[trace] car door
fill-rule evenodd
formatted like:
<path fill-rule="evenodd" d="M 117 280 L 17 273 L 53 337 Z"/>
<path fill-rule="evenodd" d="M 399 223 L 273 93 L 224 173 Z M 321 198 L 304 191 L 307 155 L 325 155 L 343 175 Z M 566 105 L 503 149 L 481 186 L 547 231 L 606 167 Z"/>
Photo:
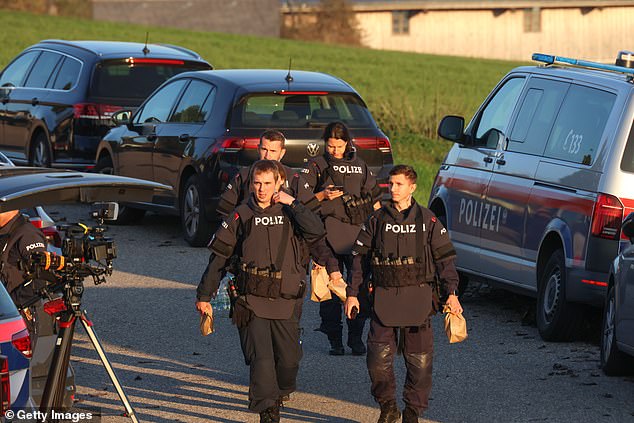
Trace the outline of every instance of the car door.
<path fill-rule="evenodd" d="M 458 253 L 458 266 L 463 269 L 469 269 L 481 274 L 485 269 L 480 264 L 481 233 L 483 227 L 488 229 L 490 222 L 491 205 L 485 201 L 487 187 L 491 178 L 498 147 L 498 141 L 495 130 L 504 132 L 506 128 L 525 81 L 525 76 L 515 76 L 502 82 L 477 114 L 465 132 L 468 138 L 474 141 L 470 145 L 462 147 L 456 160 L 453 178 L 447 182 L 448 210 L 447 222 L 451 232 L 452 240 Z"/>
<path fill-rule="evenodd" d="M 48 108 L 53 107 L 46 102 L 51 93 L 46 87 L 52 75 L 56 74 L 58 65 L 62 62 L 62 57 L 59 53 L 48 51 L 42 51 L 31 68 L 22 84 L 14 88 L 6 107 L 6 112 L 4 134 L 6 144 L 18 160 L 29 160 L 31 137 L 37 127 L 47 128 L 43 120 Z"/>
<path fill-rule="evenodd" d="M 40 54 L 40 50 L 30 50 L 19 56 L 5 68 L 0 76 L 0 88 L 2 89 L 0 93 L 0 151 L 4 153 L 11 159 L 25 159 L 24 146 L 19 146 L 13 138 L 5 136 L 5 128 L 8 117 L 8 109 L 9 105 L 13 100 L 17 100 L 20 96 L 14 96 L 14 89 L 22 85 L 34 63 Z"/>
<path fill-rule="evenodd" d="M 193 78 L 188 84 L 166 123 L 160 125 L 153 153 L 153 163 L 154 181 L 175 187 L 179 186 L 180 171 L 186 163 L 191 161 L 199 132 L 206 121 L 210 116 L 215 97 L 216 89 L 212 84 Z M 169 197 L 159 198 L 154 201 L 169 206 L 177 206 L 175 192 L 169 192 Z"/>
<path fill-rule="evenodd" d="M 153 159 L 153 152 L 158 136 L 169 117 L 187 81 L 180 79 L 165 85 L 147 100 L 135 114 L 131 130 L 124 135 L 118 148 L 115 174 L 149 180 L 154 180 Z"/>
<path fill-rule="evenodd" d="M 513 123 L 510 130 L 502 135 L 501 142 L 493 163 L 493 172 L 488 187 L 485 201 L 490 211 L 481 227 L 481 264 L 490 273 L 511 283 L 525 285 L 536 288 L 535 271 L 534 266 L 537 254 L 537 246 L 531 242 L 532 248 L 524 249 L 526 237 L 532 235 L 538 238 L 545 228 L 535 226 L 536 220 L 530 217 L 528 211 L 529 198 L 534 184 L 535 174 L 558 111 L 569 87 L 569 82 L 533 77 L 528 80 L 519 102 L 518 112 L 513 118 Z M 543 201 L 548 202 L 548 198 L 542 198 Z"/>

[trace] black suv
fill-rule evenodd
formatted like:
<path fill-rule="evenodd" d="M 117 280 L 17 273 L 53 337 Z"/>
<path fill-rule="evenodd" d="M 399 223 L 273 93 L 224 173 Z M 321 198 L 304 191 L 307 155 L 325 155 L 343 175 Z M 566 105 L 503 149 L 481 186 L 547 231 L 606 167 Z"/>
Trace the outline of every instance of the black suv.
<path fill-rule="evenodd" d="M 99 141 L 112 125 L 111 114 L 124 107 L 134 109 L 157 87 L 172 76 L 185 71 L 212 69 L 196 52 L 175 46 L 103 41 L 78 41 L 46 40 L 28 48 L 19 55 L 0 73 L 0 150 L 16 163 L 42 166 L 68 167 L 88 169 L 94 166 L 96 148 Z"/>
<path fill-rule="evenodd" d="M 136 203 L 121 210 L 120 219 L 132 221 L 142 217 L 146 209 L 180 214 L 185 238 L 192 246 L 207 244 L 217 216 L 215 210 L 219 196 L 236 167 L 247 166 L 258 158 L 257 148 L 260 134 L 267 128 L 279 129 L 285 134 L 287 151 L 282 161 L 287 165 L 299 169 L 312 157 L 323 154 L 324 146 L 321 138 L 325 125 L 334 120 L 343 121 L 350 129 L 359 153 L 380 180 L 385 180 L 393 162 L 390 142 L 376 124 L 359 94 L 347 83 L 333 76 L 317 72 L 271 70 L 219 70 L 179 74 L 165 83 L 146 100 L 132 116 L 124 111 L 116 113 L 113 118 L 123 125 L 110 131 L 99 146 L 97 170 L 160 182 L 174 187 L 174 191 L 155 198 L 152 203 Z"/>

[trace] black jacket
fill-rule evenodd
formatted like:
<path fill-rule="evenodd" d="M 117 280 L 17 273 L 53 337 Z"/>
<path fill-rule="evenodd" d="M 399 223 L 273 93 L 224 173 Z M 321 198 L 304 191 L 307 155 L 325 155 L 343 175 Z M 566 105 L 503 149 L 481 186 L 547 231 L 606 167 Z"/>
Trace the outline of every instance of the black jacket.
<path fill-rule="evenodd" d="M 210 261 L 197 290 L 197 300 L 208 302 L 217 291 L 230 257 L 235 254 L 239 257 L 241 262 L 260 268 L 270 267 L 275 264 L 284 232 L 284 225 L 291 225 L 281 266 L 282 276 L 282 293 L 290 296 L 298 294 L 300 282 L 304 280 L 306 275 L 299 237 L 303 237 L 309 243 L 315 242 L 325 235 L 324 227 L 318 216 L 297 201 L 291 206 L 275 204 L 265 209 L 259 208 L 252 194 L 247 203 L 234 210 L 222 223 L 209 244 L 211 251 Z M 289 317 L 296 301 L 282 298 L 271 299 L 246 295 L 247 301 L 256 315 L 267 318 L 274 311 L 281 311 Z M 243 222 L 239 212 L 248 206 L 251 216 L 249 222 Z"/>
<path fill-rule="evenodd" d="M 46 239 L 43 233 L 29 222 L 25 216 L 19 214 L 0 229 L 0 277 L 7 290 L 18 307 L 25 302 L 33 297 L 40 285 L 41 281 L 34 281 L 26 280 L 25 272 L 20 269 L 20 262 L 29 259 L 32 253 L 46 251 Z"/>

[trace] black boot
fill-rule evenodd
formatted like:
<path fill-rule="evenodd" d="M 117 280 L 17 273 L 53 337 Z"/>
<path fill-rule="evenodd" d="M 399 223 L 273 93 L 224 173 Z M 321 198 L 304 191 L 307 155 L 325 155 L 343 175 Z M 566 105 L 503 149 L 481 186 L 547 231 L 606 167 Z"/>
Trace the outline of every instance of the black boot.
<path fill-rule="evenodd" d="M 342 356 L 345 354 L 345 350 L 342 341 L 341 336 L 337 337 L 329 337 L 331 348 L 329 352 L 330 355 L 338 356 Z"/>
<path fill-rule="evenodd" d="M 260 417 L 260 423 L 280 423 L 280 408 L 279 403 L 259 413 Z"/>
<path fill-rule="evenodd" d="M 380 404 L 381 409 L 381 413 L 377 423 L 396 423 L 401 415 L 395 401 L 388 401 Z"/>
<path fill-rule="evenodd" d="M 347 344 L 352 350 L 352 354 L 356 356 L 366 355 L 366 348 L 362 340 L 361 335 L 349 335 Z"/>
<path fill-rule="evenodd" d="M 411 406 L 405 406 L 407 407 L 403 410 L 403 414 L 402 423 L 417 423 L 419 422 L 418 418 L 419 412 L 413 408 L 409 407 Z"/>

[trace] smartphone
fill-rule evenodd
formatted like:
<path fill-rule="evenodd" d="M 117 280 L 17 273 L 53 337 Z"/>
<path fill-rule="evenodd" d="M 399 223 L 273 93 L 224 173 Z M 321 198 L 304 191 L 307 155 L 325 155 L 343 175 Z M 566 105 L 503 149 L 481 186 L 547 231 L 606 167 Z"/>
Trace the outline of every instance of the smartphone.
<path fill-rule="evenodd" d="M 330 187 L 330 190 L 334 191 L 335 190 L 344 191 L 344 187 L 341 185 L 334 185 L 336 186 Z"/>

